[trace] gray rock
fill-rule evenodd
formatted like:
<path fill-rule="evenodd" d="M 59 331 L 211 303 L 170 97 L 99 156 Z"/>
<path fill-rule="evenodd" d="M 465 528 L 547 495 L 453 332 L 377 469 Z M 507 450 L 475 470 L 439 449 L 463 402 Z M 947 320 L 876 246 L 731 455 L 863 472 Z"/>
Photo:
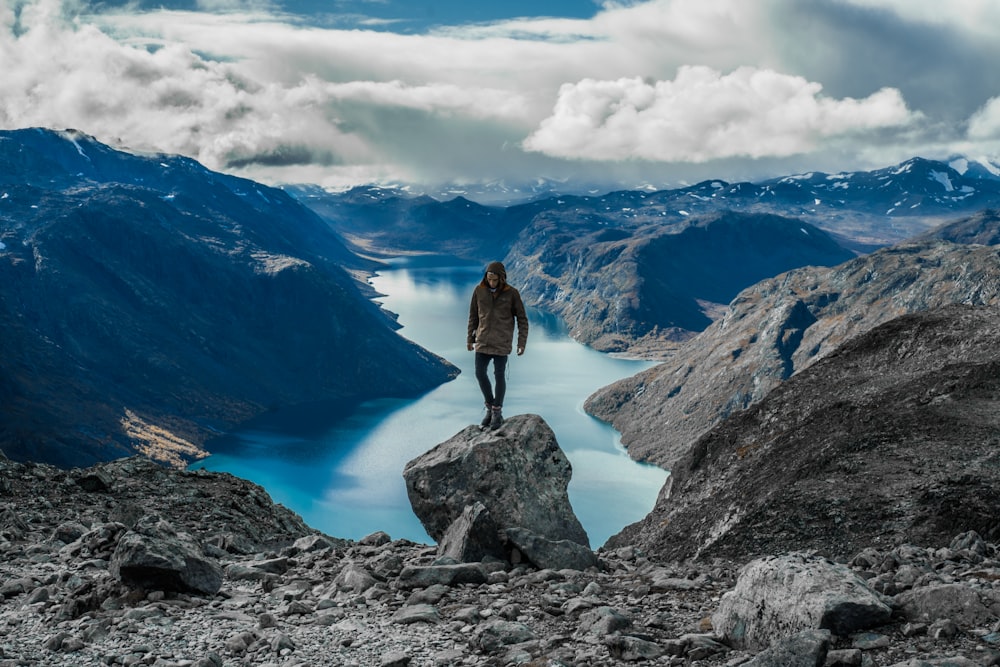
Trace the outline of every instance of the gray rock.
<path fill-rule="evenodd" d="M 380 667 L 405 667 L 411 663 L 412 656 L 402 651 L 392 651 L 382 656 L 380 662 Z"/>
<path fill-rule="evenodd" d="M 956 656 L 957 657 L 923 659 L 915 658 L 908 661 L 895 664 L 889 667 L 979 667 L 980 663 L 964 657 Z"/>
<path fill-rule="evenodd" d="M 488 653 L 493 653 L 505 647 L 523 643 L 534 639 L 535 635 L 527 626 L 521 623 L 501 620 L 496 620 L 482 625 L 477 631 L 474 641 L 479 649 Z"/>
<path fill-rule="evenodd" d="M 466 564 L 419 566 L 405 566 L 399 575 L 398 584 L 402 589 L 424 588 L 435 585 L 454 586 L 461 584 L 485 584 L 488 580 L 488 574 L 485 568 L 479 563 L 464 563 Z"/>
<path fill-rule="evenodd" d="M 617 610 L 609 606 L 602 606 L 581 614 L 579 622 L 578 631 L 583 634 L 599 636 L 606 636 L 632 627 L 632 621 L 627 617 Z"/>
<path fill-rule="evenodd" d="M 334 580 L 334 587 L 340 591 L 349 591 L 355 593 L 362 593 L 371 588 L 377 584 L 377 580 L 363 565 L 352 563 L 344 567 Z"/>
<path fill-rule="evenodd" d="M 763 650 L 776 640 L 793 636 L 804 630 L 829 630 L 841 636 L 884 624 L 890 619 L 891 609 L 880 596 L 869 589 L 861 579 L 848 568 L 822 558 L 800 554 L 757 559 L 744 567 L 733 590 L 725 594 L 712 618 L 713 626 L 726 642 L 735 647 Z"/>
<path fill-rule="evenodd" d="M 831 640 L 831 634 L 829 630 L 805 630 L 792 636 L 780 640 L 745 664 L 745 667 L 823 667 L 827 660 L 827 655 Z"/>
<path fill-rule="evenodd" d="M 507 541 L 514 547 L 532 564 L 541 569 L 548 569 L 559 570 L 565 569 L 584 570 L 598 565 L 598 560 L 595 554 L 587 547 L 569 540 L 549 540 L 524 528 L 508 528 L 504 532 Z"/>
<path fill-rule="evenodd" d="M 439 541 L 468 507 L 480 502 L 500 528 L 524 527 L 551 540 L 570 540 L 589 547 L 589 539 L 571 507 L 567 491 L 572 472 L 570 463 L 560 448 L 550 427 L 537 415 L 517 415 L 507 419 L 503 428 L 497 431 L 482 431 L 472 425 L 407 464 L 403 473 L 411 506 L 430 536 Z"/>
<path fill-rule="evenodd" d="M 401 624 L 424 623 L 439 623 L 441 619 L 439 612 L 433 605 L 427 604 L 415 604 L 400 608 L 392 617 L 391 622 Z"/>
<path fill-rule="evenodd" d="M 204 556 L 202 549 L 188 534 L 176 532 L 168 522 L 149 517 L 138 524 L 136 530 L 125 533 L 119 541 L 110 562 L 111 574 L 127 585 L 155 590 L 190 592 L 213 595 L 220 589 L 222 581 L 222 569 L 217 562 Z"/>
<path fill-rule="evenodd" d="M 453 521 L 439 541 L 438 548 L 439 554 L 452 558 L 459 562 L 472 562 L 479 561 L 486 557 L 491 557 L 503 559 L 506 555 L 503 543 L 499 535 L 500 529 L 490 515 L 489 511 L 481 502 L 477 501 L 465 507 L 459 517 Z"/>
<path fill-rule="evenodd" d="M 631 636 L 618 636 L 607 638 L 606 643 L 611 657 L 628 662 L 651 660 L 658 658 L 665 654 L 665 649 L 654 642 Z"/>
<path fill-rule="evenodd" d="M 909 621 L 929 623 L 944 619 L 950 619 L 962 627 L 970 628 L 985 624 L 1000 617 L 1000 594 L 992 591 L 977 591 L 958 584 L 944 584 L 924 587 L 904 592 L 894 597 L 894 602 Z"/>

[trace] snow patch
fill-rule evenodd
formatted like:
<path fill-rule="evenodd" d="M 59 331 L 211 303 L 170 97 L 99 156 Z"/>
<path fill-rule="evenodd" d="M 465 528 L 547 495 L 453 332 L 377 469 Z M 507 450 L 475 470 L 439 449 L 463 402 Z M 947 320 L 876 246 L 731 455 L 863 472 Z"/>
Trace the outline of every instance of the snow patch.
<path fill-rule="evenodd" d="M 718 181 L 713 181 L 710 186 L 716 189 L 722 189 L 725 187 L 723 183 Z"/>
<path fill-rule="evenodd" d="M 4 250 L 7 248 L 6 244 L 1 241 L 0 242 L 0 251 Z"/>
<path fill-rule="evenodd" d="M 951 192 L 955 189 L 948 174 L 944 172 L 931 171 L 929 177 L 930 179 L 935 180 L 941 183 L 947 192 Z"/>
<path fill-rule="evenodd" d="M 957 158 L 948 163 L 948 166 L 954 170 L 961 175 L 965 174 L 969 167 L 969 163 L 967 159 L 963 158 Z"/>
<path fill-rule="evenodd" d="M 821 200 L 819 199 L 814 199 L 814 205 L 817 206 L 821 205 Z"/>
<path fill-rule="evenodd" d="M 688 211 L 684 210 L 679 210 L 678 213 L 683 216 L 689 216 L 690 214 Z"/>
<path fill-rule="evenodd" d="M 999 165 L 984 157 L 983 158 L 979 158 L 975 161 L 979 164 L 990 173 L 994 176 L 1000 177 L 1000 167 Z"/>
<path fill-rule="evenodd" d="M 800 228 L 800 231 L 804 234 L 808 236 L 809 236 L 809 232 L 804 228 Z"/>
<path fill-rule="evenodd" d="M 902 174 L 907 173 L 911 170 L 913 166 L 913 162 L 906 162 L 890 173 L 893 175 L 898 175 Z"/>

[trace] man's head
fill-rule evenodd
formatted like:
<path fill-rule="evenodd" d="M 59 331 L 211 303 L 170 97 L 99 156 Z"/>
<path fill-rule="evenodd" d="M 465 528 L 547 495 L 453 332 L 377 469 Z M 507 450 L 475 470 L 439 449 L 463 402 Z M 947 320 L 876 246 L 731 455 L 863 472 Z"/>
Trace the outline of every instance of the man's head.
<path fill-rule="evenodd" d="M 497 288 L 506 282 L 506 273 L 504 265 L 500 262 L 496 261 L 490 263 L 486 269 L 486 273 L 484 277 L 484 283 L 488 285 L 491 288 Z"/>

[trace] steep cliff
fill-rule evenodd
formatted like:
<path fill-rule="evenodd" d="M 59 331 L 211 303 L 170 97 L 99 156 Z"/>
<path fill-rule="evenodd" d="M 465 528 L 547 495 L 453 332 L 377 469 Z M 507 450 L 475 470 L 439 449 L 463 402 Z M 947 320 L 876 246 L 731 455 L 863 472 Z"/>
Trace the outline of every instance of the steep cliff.
<path fill-rule="evenodd" d="M 210 172 L 191 160 L 167 156 L 138 156 L 115 151 L 79 133 L 24 130 L 0 134 L 0 323 L 5 348 L 0 360 L 0 447 L 10 458 L 81 466 L 138 452 L 176 466 L 201 455 L 204 439 L 268 409 L 307 402 L 355 401 L 374 396 L 413 395 L 455 376 L 454 367 L 396 335 L 391 320 L 369 300 L 346 270 L 371 266 L 351 254 L 322 220 L 280 190 Z"/>

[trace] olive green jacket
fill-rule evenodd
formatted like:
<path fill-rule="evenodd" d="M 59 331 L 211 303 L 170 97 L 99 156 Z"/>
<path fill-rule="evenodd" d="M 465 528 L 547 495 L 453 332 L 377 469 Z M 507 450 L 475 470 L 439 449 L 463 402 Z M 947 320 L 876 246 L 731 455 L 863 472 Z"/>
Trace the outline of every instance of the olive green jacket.
<path fill-rule="evenodd" d="M 474 290 L 471 301 L 466 344 L 475 345 L 475 351 L 495 355 L 509 355 L 512 351 L 515 322 L 517 326 L 518 336 L 517 348 L 524 349 L 528 334 L 528 319 L 519 291 L 502 281 L 496 293 L 491 293 L 488 287 L 481 283 Z"/>

